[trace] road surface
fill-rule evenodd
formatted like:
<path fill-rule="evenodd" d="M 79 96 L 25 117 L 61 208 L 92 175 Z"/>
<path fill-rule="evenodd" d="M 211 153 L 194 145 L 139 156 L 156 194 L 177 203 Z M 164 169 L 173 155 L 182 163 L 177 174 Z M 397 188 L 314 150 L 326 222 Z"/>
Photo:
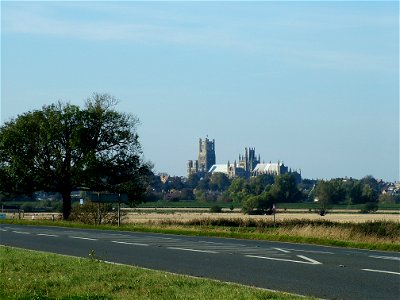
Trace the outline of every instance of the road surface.
<path fill-rule="evenodd" d="M 161 234 L 64 228 L 54 227 L 13 225 L 0 224 L 0 244 L 4 245 L 82 257 L 88 257 L 92 249 L 98 258 L 107 261 L 166 271 L 239 283 L 264 288 L 329 299 L 400 299 L 400 254 L 393 252 L 383 252 L 265 241 L 253 241 L 218 238 L 194 237 Z"/>

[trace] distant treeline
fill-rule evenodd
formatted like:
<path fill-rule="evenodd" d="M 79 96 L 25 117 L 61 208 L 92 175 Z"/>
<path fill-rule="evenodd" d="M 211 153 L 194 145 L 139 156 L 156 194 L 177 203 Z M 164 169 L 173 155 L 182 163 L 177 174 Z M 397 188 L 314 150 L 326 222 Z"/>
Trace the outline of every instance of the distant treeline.
<path fill-rule="evenodd" d="M 200 179 L 195 173 L 185 180 L 180 177 L 170 177 L 163 183 L 159 177 L 154 175 L 151 180 L 146 195 L 146 201 L 157 201 L 161 200 L 168 201 L 194 200 L 202 202 L 221 203 L 230 203 L 242 207 L 244 211 L 250 213 L 254 212 L 265 213 L 271 212 L 274 204 L 285 203 L 315 202 L 319 204 L 322 210 L 326 210 L 330 205 L 344 204 L 348 205 L 369 204 L 369 211 L 377 208 L 376 203 L 400 203 L 400 196 L 397 190 L 387 191 L 389 183 L 379 182 L 372 176 L 367 176 L 361 179 L 345 178 L 326 180 L 316 180 L 304 179 L 298 183 L 294 175 L 288 174 L 274 176 L 266 174 L 247 179 L 238 177 L 231 179 L 222 173 L 215 173 Z"/>

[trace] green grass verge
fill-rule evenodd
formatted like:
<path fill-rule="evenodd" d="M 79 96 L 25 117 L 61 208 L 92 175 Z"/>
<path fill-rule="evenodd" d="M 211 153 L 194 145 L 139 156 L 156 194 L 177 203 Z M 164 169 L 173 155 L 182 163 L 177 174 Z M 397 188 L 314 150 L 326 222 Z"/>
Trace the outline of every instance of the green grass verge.
<path fill-rule="evenodd" d="M 0 220 L 0 224 L 40 225 L 78 228 L 97 229 L 142 232 L 151 232 L 169 234 L 197 236 L 221 237 L 228 238 L 278 241 L 300 243 L 351 248 L 400 252 L 400 243 L 387 243 L 381 242 L 371 243 L 315 237 L 308 237 L 295 235 L 281 234 L 277 232 L 277 228 L 266 228 L 262 231 L 254 227 L 240 227 L 218 226 L 205 225 L 189 226 L 177 225 L 169 226 L 161 225 L 125 224 L 120 227 L 109 225 L 91 225 L 67 221 L 54 221 L 38 220 L 33 222 L 28 220 L 13 220 Z"/>
<path fill-rule="evenodd" d="M 109 264 L 93 258 L 77 258 L 0 246 L 1 278 L 0 299 L 7 299 L 224 299 L 228 300 L 233 299 L 312 299 L 280 292 L 269 291 L 235 284 L 224 283 L 219 281 L 196 278 L 157 271 L 148 270 L 129 266 Z"/>

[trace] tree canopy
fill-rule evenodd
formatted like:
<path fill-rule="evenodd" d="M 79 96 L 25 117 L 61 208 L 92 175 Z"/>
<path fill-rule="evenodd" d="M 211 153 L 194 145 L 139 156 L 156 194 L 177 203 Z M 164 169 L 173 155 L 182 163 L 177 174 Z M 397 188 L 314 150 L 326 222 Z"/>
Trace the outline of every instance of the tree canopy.
<path fill-rule="evenodd" d="M 122 192 L 128 193 L 130 200 L 135 201 L 145 190 L 146 179 L 152 166 L 141 158 L 142 152 L 138 138 L 137 129 L 140 120 L 134 115 L 119 112 L 114 109 L 117 103 L 116 99 L 107 94 L 94 94 L 87 101 L 83 109 L 75 105 L 60 102 L 56 104 L 45 106 L 40 110 L 30 111 L 4 124 L 0 129 L 0 190 L 20 194 L 30 194 L 39 190 L 60 192 L 63 198 L 63 217 L 68 219 L 71 209 L 71 191 L 78 187 L 84 187 L 98 191 Z"/>

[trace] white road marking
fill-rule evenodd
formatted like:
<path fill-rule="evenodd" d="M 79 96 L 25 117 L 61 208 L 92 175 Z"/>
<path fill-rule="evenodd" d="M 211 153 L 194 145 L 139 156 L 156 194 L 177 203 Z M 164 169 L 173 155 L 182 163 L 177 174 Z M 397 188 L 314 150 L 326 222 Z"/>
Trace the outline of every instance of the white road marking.
<path fill-rule="evenodd" d="M 70 236 L 68 237 L 70 238 L 77 239 L 88 240 L 93 241 L 97 241 L 97 239 L 90 238 L 84 237 Z"/>
<path fill-rule="evenodd" d="M 282 261 L 298 263 L 307 264 L 314 264 L 312 265 L 322 264 L 322 263 L 307 257 L 306 256 L 298 255 L 297 256 L 307 261 L 301 261 L 288 259 L 269 257 L 260 256 L 250 255 L 246 255 L 246 257 L 255 258 L 265 259 L 270 260 Z"/>
<path fill-rule="evenodd" d="M 286 253 L 290 253 L 290 251 L 279 248 L 273 248 L 273 249 Z"/>
<path fill-rule="evenodd" d="M 368 257 L 382 259 L 391 260 L 395 260 L 400 261 L 400 257 L 396 257 L 384 256 L 370 256 Z"/>
<path fill-rule="evenodd" d="M 48 234 L 42 234 L 40 233 L 36 235 L 40 236 L 55 237 L 60 237 L 58 235 Z"/>
<path fill-rule="evenodd" d="M 0 231 L 7 232 L 9 230 L 4 229 L 0 229 Z"/>
<path fill-rule="evenodd" d="M 290 249 L 286 248 L 286 250 L 288 250 L 298 252 L 314 253 L 325 254 L 334 254 L 333 252 L 323 251 L 318 251 L 308 250 L 294 249 Z"/>
<path fill-rule="evenodd" d="M 312 264 L 322 264 L 322 263 L 315 260 L 302 255 L 296 255 L 299 257 L 310 262 Z"/>
<path fill-rule="evenodd" d="M 13 233 L 22 234 L 27 234 L 27 235 L 32 233 L 27 232 L 17 231 L 13 231 Z"/>
<path fill-rule="evenodd" d="M 209 241 L 198 241 L 199 243 L 214 244 L 220 245 L 224 243 L 211 242 Z"/>
<path fill-rule="evenodd" d="M 111 241 L 111 242 L 119 244 L 133 245 L 138 246 L 149 246 L 149 244 L 137 243 L 126 242 L 120 241 Z"/>
<path fill-rule="evenodd" d="M 224 243 L 219 242 L 203 241 L 198 241 L 198 243 L 210 244 L 217 245 L 221 245 L 227 247 L 246 247 L 246 245 L 240 244 Z"/>
<path fill-rule="evenodd" d="M 211 253 L 215 254 L 219 252 L 208 250 L 203 250 L 193 249 L 185 248 L 173 247 L 169 247 L 166 249 L 177 250 L 187 251 L 196 252 L 207 253 Z"/>
<path fill-rule="evenodd" d="M 395 272 L 382 270 L 366 269 L 361 269 L 364 271 L 374 272 L 383 273 L 398 275 L 400 275 L 400 273 L 399 272 Z"/>

